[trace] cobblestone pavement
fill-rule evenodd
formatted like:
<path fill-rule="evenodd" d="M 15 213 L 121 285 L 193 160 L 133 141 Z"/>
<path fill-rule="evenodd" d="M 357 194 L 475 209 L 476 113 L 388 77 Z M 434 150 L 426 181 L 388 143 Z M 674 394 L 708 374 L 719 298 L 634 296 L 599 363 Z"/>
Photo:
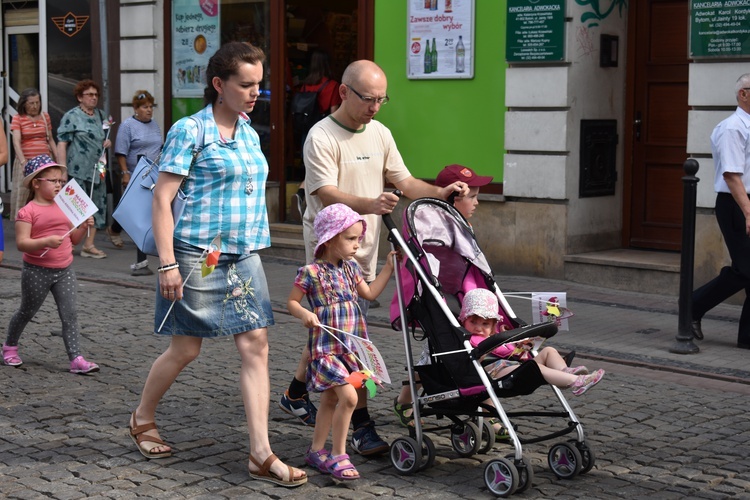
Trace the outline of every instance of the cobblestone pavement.
<path fill-rule="evenodd" d="M 246 470 L 248 447 L 244 414 L 237 381 L 239 359 L 231 338 L 205 342 L 202 355 L 182 373 L 157 410 L 161 434 L 177 450 L 172 458 L 148 461 L 139 454 L 127 434 L 128 415 L 135 407 L 150 364 L 167 345 L 167 340 L 153 334 L 153 277 L 135 279 L 113 269 L 115 258 L 94 262 L 76 257 L 79 280 L 79 313 L 84 354 L 101 366 L 101 372 L 87 376 L 69 374 L 54 303 L 50 298 L 21 337 L 22 368 L 0 366 L 3 388 L 0 400 L 0 495 L 9 498 L 335 498 L 403 497 L 422 498 L 491 498 L 482 478 L 483 462 L 512 452 L 507 445 L 496 445 L 490 454 L 461 459 L 452 448 L 447 433 L 433 435 L 438 455 L 433 467 L 410 476 L 398 476 L 387 458 L 352 457 L 363 478 L 343 485 L 308 468 L 309 484 L 292 491 L 250 479 Z M 582 397 L 566 396 L 582 423 L 597 460 L 593 471 L 570 480 L 559 480 L 548 470 L 546 454 L 553 441 L 525 446 L 524 455 L 533 465 L 533 487 L 517 498 L 750 498 L 750 387 L 745 366 L 746 354 L 731 346 L 737 311 L 729 305 L 703 324 L 707 337 L 698 356 L 676 358 L 662 348 L 673 340 L 675 320 L 673 299 L 573 287 L 579 298 L 575 308 L 577 324 L 553 343 L 563 350 L 573 347 L 590 367 L 604 367 L 608 372 L 603 382 Z M 271 442 L 277 456 L 301 467 L 313 431 L 288 418 L 275 404 L 290 378 L 307 335 L 294 318 L 277 312 L 276 326 L 270 329 L 272 397 L 270 419 Z M 6 246 L 6 260 L 0 270 L 0 322 L 5 326 L 18 304 L 20 259 Z M 399 388 L 398 382 L 381 390 L 369 404 L 382 436 L 389 440 L 408 434 L 396 424 L 390 406 Z M 392 378 L 397 381 L 403 372 L 403 343 L 399 333 L 377 326 L 370 333 L 388 363 Z M 290 285 L 295 266 L 266 258 L 275 304 L 281 304 Z M 542 387 L 531 396 L 503 400 L 506 410 L 560 408 L 549 389 Z M 562 420 L 516 420 L 522 434 L 561 427 Z M 505 283 L 513 289 L 523 284 L 561 286 L 569 284 L 510 278 Z M 723 352 L 724 366 L 711 359 Z M 383 316 L 382 308 L 375 310 L 374 318 Z M 111 255 L 117 252 L 101 244 Z"/>

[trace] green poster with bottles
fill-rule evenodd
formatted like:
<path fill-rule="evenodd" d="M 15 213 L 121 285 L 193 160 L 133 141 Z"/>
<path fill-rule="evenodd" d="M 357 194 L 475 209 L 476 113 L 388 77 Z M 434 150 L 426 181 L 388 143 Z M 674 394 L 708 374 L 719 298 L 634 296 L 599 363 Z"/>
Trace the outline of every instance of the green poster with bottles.
<path fill-rule="evenodd" d="M 507 11 L 506 54 L 506 62 L 552 62 L 565 60 L 565 0 L 508 0 Z"/>

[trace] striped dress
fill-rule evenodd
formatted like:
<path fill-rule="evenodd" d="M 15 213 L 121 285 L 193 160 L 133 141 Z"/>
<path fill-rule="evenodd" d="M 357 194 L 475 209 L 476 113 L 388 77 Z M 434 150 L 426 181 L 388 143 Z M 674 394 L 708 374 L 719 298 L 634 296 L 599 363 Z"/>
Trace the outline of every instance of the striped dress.
<path fill-rule="evenodd" d="M 368 339 L 365 319 L 357 303 L 358 294 L 355 287 L 363 280 L 362 270 L 354 260 L 342 261 L 337 265 L 317 258 L 313 263 L 299 269 L 295 283 L 306 295 L 313 311 L 318 317 L 321 324 L 339 329 L 364 339 Z M 344 334 L 333 331 L 337 338 L 348 345 L 345 347 L 330 334 L 320 328 L 310 328 L 308 345 L 311 353 L 311 360 L 307 370 L 307 387 L 309 391 L 319 392 L 348 383 L 344 380 L 350 373 L 361 369 L 352 353 L 353 347 L 348 344 Z"/>

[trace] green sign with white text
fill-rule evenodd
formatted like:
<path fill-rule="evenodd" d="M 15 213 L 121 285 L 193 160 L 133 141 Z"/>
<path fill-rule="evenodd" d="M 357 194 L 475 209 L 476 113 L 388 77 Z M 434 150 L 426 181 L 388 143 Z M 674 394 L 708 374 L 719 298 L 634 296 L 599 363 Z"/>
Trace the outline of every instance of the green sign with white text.
<path fill-rule="evenodd" d="M 565 61 L 564 39 L 565 29 L 565 0 L 508 0 L 506 42 L 506 61 L 511 62 L 542 62 Z"/>
<path fill-rule="evenodd" d="M 689 58 L 712 58 L 745 57 L 750 55 L 750 0 L 691 0 L 690 17 L 690 49 Z"/>

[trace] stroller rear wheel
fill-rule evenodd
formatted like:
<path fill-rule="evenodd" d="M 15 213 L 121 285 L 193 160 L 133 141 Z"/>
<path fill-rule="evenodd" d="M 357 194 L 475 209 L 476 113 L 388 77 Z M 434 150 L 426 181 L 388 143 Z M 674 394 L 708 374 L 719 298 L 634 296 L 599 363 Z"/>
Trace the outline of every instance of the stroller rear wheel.
<path fill-rule="evenodd" d="M 422 435 L 422 446 L 420 448 L 415 438 L 409 437 L 396 438 L 391 445 L 389 453 L 392 465 L 400 475 L 409 475 L 419 470 L 423 470 L 432 466 L 436 456 L 435 447 L 431 439 L 427 435 Z"/>
<path fill-rule="evenodd" d="M 471 420 L 451 426 L 451 444 L 458 455 L 462 457 L 470 457 L 478 453 L 481 445 L 481 439 L 482 435 L 477 426 Z"/>
<path fill-rule="evenodd" d="M 583 459 L 580 452 L 576 446 L 566 442 L 553 445 L 548 452 L 548 459 L 549 467 L 556 476 L 561 479 L 571 479 L 578 475 L 582 468 Z"/>
<path fill-rule="evenodd" d="M 487 488 L 495 495 L 501 497 L 507 497 L 513 494 L 517 490 L 519 483 L 519 474 L 514 464 L 510 460 L 503 458 L 490 460 L 484 467 L 484 478 Z"/>

